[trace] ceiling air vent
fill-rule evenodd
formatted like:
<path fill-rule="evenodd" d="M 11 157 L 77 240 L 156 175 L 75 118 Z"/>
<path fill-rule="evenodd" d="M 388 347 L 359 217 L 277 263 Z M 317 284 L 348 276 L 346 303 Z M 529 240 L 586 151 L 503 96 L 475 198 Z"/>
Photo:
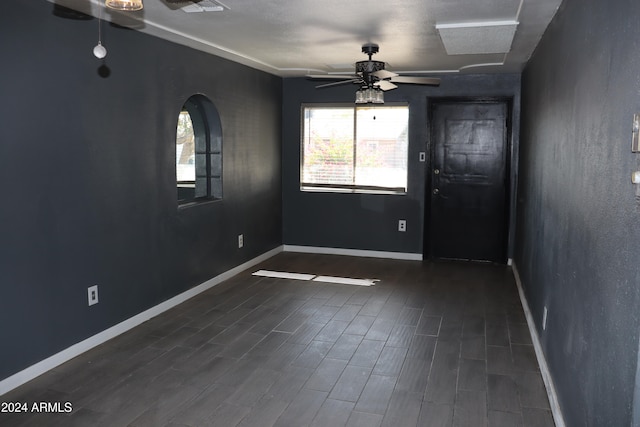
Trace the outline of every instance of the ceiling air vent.
<path fill-rule="evenodd" d="M 219 12 L 223 11 L 228 8 L 221 3 L 213 0 L 203 0 L 196 2 L 188 1 L 186 5 L 181 7 L 180 9 L 185 12 L 188 13 L 213 12 Z"/>

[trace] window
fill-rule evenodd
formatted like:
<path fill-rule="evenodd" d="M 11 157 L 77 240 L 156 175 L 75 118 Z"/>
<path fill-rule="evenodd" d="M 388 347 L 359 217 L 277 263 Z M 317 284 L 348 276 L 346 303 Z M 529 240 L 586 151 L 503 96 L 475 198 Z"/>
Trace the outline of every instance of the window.
<path fill-rule="evenodd" d="M 189 111 L 186 109 L 180 112 L 178 121 L 176 141 L 176 172 L 178 184 L 188 184 L 195 183 L 195 137 L 193 127 L 193 123 Z"/>
<path fill-rule="evenodd" d="M 305 105 L 302 112 L 303 118 L 300 185 L 302 190 L 316 190 L 320 189 L 337 191 L 405 193 L 407 188 L 408 133 L 408 120 L 409 110 L 407 105 L 383 106 L 325 106 Z"/>
<path fill-rule="evenodd" d="M 209 99 L 202 95 L 195 95 L 187 100 L 179 114 L 176 135 L 176 175 L 178 204 L 185 204 L 203 200 L 218 199 L 222 198 L 222 134 L 219 116 L 215 107 Z"/>

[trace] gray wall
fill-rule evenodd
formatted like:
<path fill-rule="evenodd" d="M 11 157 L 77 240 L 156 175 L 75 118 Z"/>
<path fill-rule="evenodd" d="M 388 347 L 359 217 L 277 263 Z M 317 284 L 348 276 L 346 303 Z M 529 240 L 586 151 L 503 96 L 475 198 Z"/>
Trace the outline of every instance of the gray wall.
<path fill-rule="evenodd" d="M 630 426 L 637 365 L 640 280 L 638 253 L 640 246 L 640 190 L 630 182 L 631 171 L 640 170 L 640 156 L 630 151 L 632 115 L 640 110 L 640 25 L 640 3 L 635 0 L 604 2 L 597 0 L 565 0 L 523 74 L 520 176 L 516 262 L 559 396 L 559 401 L 568 426 Z M 549 309 L 546 332 L 541 326 L 544 305 Z"/>
<path fill-rule="evenodd" d="M 320 82 L 299 78 L 284 79 L 283 130 L 283 209 L 284 221 L 283 240 L 284 244 L 423 254 L 423 230 L 425 210 L 425 183 L 428 163 L 419 163 L 419 152 L 429 152 L 428 117 L 428 98 L 449 97 L 507 97 L 513 99 L 513 141 L 518 141 L 520 106 L 520 76 L 512 74 L 502 75 L 448 75 L 443 77 L 440 87 L 402 85 L 397 89 L 385 93 L 385 102 L 408 102 L 410 106 L 409 137 L 408 193 L 404 195 L 386 195 L 304 192 L 299 190 L 301 103 L 326 102 L 340 102 L 353 103 L 357 86 L 350 85 L 319 89 L 314 89 Z M 407 233 L 397 232 L 399 218 L 407 220 Z M 514 156 L 517 156 L 517 143 L 514 143 Z"/>
<path fill-rule="evenodd" d="M 69 21 L 52 15 L 52 4 L 42 0 L 26 0 L 14 3 L 0 14 L 0 180 L 3 184 L 0 223 L 0 380 L 65 348 L 184 291 L 281 244 L 281 79 L 237 64 L 132 31 L 103 24 L 103 42 L 109 52 L 105 62 L 111 73 L 106 79 L 97 72 L 102 63 L 91 55 L 97 40 L 98 21 Z M 175 182 L 175 134 L 178 114 L 186 98 L 196 93 L 206 94 L 217 107 L 223 126 L 224 200 L 178 211 Z M 87 307 L 87 287 L 98 283 L 100 304 Z M 244 232 L 245 248 L 238 250 L 236 237 Z"/>

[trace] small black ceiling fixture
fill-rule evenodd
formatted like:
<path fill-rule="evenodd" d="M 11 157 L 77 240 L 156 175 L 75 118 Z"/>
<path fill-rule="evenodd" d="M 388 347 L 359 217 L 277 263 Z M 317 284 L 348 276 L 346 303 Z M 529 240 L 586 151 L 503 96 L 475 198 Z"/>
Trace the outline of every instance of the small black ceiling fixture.
<path fill-rule="evenodd" d="M 58 4 L 53 4 L 53 15 L 62 18 L 74 20 L 80 20 L 85 21 L 94 19 L 93 16 L 71 9 Z"/>

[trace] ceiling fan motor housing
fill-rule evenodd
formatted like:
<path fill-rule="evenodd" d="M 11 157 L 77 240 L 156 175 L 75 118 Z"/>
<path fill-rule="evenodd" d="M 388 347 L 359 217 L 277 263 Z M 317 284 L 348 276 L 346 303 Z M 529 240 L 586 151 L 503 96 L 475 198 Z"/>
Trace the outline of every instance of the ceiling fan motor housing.
<path fill-rule="evenodd" d="M 379 51 L 379 47 L 377 44 L 373 43 L 367 43 L 362 46 L 362 52 L 370 56 L 369 57 L 370 59 L 373 54 L 380 52 Z"/>
<path fill-rule="evenodd" d="M 385 69 L 385 63 L 381 61 L 366 60 L 368 61 L 360 61 L 356 62 L 356 73 L 362 75 L 362 87 L 372 87 L 375 82 L 379 80 L 371 73 L 381 70 Z"/>
<path fill-rule="evenodd" d="M 385 69 L 385 63 L 381 61 L 366 60 L 368 61 L 360 61 L 356 62 L 356 72 L 358 73 L 362 72 L 363 73 L 370 73 L 381 70 Z"/>

